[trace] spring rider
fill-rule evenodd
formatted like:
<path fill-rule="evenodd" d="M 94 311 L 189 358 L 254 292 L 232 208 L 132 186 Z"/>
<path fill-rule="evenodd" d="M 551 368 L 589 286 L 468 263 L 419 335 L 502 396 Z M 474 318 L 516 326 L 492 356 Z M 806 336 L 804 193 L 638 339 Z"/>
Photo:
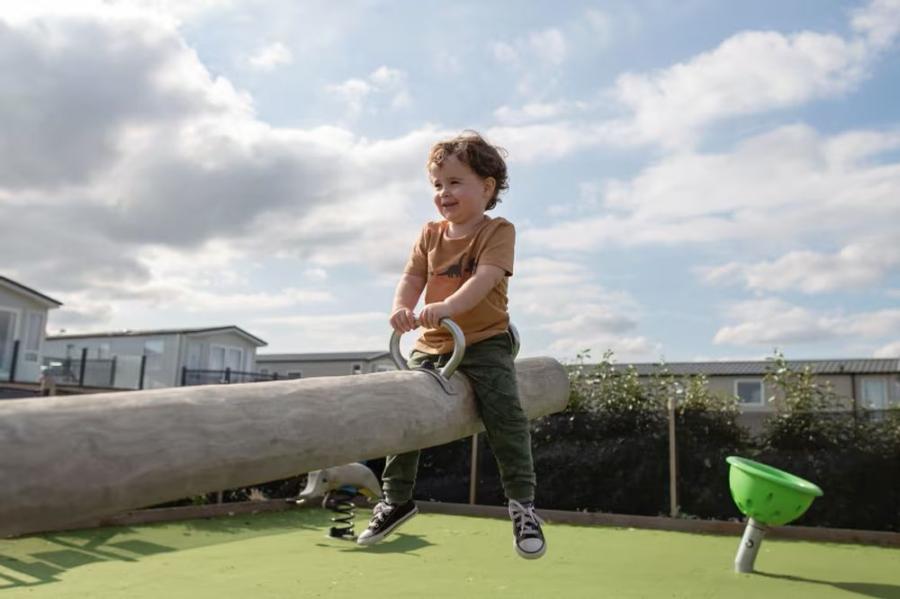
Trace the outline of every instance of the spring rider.
<path fill-rule="evenodd" d="M 355 516 L 355 505 L 353 501 L 360 494 L 371 500 L 381 498 L 382 494 L 379 482 L 372 470 L 360 463 L 351 463 L 315 471 L 308 473 L 306 486 L 294 501 L 299 505 L 308 504 L 312 499 L 323 497 L 322 507 L 336 513 L 331 520 L 335 525 L 330 528 L 328 536 L 332 538 L 354 540 L 353 520 Z"/>
<path fill-rule="evenodd" d="M 737 456 L 730 456 L 725 459 L 730 464 L 729 481 L 731 494 L 738 508 L 748 519 L 735 560 L 735 571 L 741 573 L 751 573 L 762 541 L 769 526 L 779 526 L 787 524 L 803 515 L 816 497 L 823 495 L 823 491 L 816 485 L 801 478 L 767 465 Z"/>

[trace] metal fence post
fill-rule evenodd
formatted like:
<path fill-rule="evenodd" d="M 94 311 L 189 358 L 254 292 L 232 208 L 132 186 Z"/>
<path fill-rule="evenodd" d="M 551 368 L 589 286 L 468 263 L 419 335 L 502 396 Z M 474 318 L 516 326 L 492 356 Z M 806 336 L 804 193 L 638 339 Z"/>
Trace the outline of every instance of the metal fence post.
<path fill-rule="evenodd" d="M 12 359 L 9 376 L 9 382 L 15 382 L 15 378 L 17 366 L 20 341 L 15 339 L 13 347 Z"/>
<path fill-rule="evenodd" d="M 84 384 L 87 358 L 88 352 L 88 347 L 82 348 L 80 368 L 79 377 L 79 386 L 83 388 Z"/>
<path fill-rule="evenodd" d="M 110 379 L 109 381 L 110 387 L 115 387 L 115 381 L 117 362 L 117 356 L 113 356 L 112 361 L 110 372 Z"/>
<path fill-rule="evenodd" d="M 470 479 L 469 502 L 473 506 L 476 502 L 478 467 L 478 432 L 471 437 L 471 452 Z"/>
<path fill-rule="evenodd" d="M 139 383 L 138 389 L 143 390 L 144 388 L 144 382 L 146 366 L 147 357 L 146 355 L 142 355 L 141 359 L 138 385 Z"/>
<path fill-rule="evenodd" d="M 670 516 L 674 518 L 678 516 L 677 477 L 677 456 L 676 441 L 675 418 L 675 399 L 673 395 L 668 398 L 668 418 L 669 440 L 669 462 L 670 494 Z"/>

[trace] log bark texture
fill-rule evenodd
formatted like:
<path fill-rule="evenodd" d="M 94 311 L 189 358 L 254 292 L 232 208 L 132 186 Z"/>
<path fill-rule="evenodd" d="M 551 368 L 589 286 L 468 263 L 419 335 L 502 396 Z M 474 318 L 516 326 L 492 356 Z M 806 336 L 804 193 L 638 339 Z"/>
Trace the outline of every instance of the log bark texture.
<path fill-rule="evenodd" d="M 462 374 L 452 376 L 453 394 L 448 394 L 428 372 L 400 371 L 351 376 L 315 378 L 275 382 L 189 387 L 0 402 L 0 537 L 52 530 L 76 523 L 204 493 L 272 481 L 331 466 L 443 444 L 484 430 L 475 408 L 471 387 Z M 562 366 L 551 358 L 528 358 L 516 362 L 519 391 L 523 407 L 530 419 L 562 410 L 568 401 L 568 377 Z"/>

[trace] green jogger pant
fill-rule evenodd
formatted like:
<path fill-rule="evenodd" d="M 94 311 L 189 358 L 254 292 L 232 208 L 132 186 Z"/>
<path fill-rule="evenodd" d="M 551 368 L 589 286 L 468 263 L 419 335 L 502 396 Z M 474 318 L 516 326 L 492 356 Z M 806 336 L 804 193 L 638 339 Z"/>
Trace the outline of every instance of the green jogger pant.
<path fill-rule="evenodd" d="M 505 495 L 520 502 L 533 501 L 536 482 L 533 463 L 529 422 L 519 401 L 510 334 L 504 333 L 468 346 L 457 370 L 467 376 L 472 385 L 479 414 L 485 427 L 488 440 L 497 462 Z M 387 501 L 402 504 L 412 498 L 416 477 L 420 452 L 415 451 L 387 457 L 383 475 L 383 487 Z M 436 368 L 443 367 L 452 354 L 430 355 L 414 349 L 407 364 L 413 369 L 429 362 Z"/>

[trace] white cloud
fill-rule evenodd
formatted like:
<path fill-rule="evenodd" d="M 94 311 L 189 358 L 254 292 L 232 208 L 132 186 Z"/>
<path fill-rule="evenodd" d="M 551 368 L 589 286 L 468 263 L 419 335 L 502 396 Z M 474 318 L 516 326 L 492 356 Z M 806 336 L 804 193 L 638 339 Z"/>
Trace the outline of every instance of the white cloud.
<path fill-rule="evenodd" d="M 663 357 L 663 345 L 641 336 L 631 337 L 604 335 L 591 336 L 587 334 L 582 334 L 576 337 L 570 337 L 559 339 L 551 343 L 547 349 L 555 355 L 558 355 L 563 362 L 574 362 L 579 353 L 589 350 L 592 359 L 597 360 L 606 350 L 612 350 L 616 362 L 657 362 Z"/>
<path fill-rule="evenodd" d="M 543 30 L 530 32 L 512 42 L 494 41 L 488 45 L 495 60 L 500 63 L 525 68 L 529 66 L 544 65 L 560 66 L 566 59 L 568 52 L 568 44 L 565 36 L 558 28 L 550 28 Z"/>
<path fill-rule="evenodd" d="M 895 39 L 900 31 L 900 6 L 896 0 L 876 0 L 854 13 L 851 23 L 857 35 L 849 38 L 808 31 L 787 35 L 772 31 L 745 31 L 726 39 L 717 48 L 653 73 L 627 73 L 619 76 L 613 94 L 632 115 L 621 122 L 621 133 L 640 143 L 656 143 L 675 148 L 693 143 L 707 126 L 726 118 L 771 111 L 800 105 L 816 99 L 836 97 L 856 87 L 867 75 L 872 60 Z"/>
<path fill-rule="evenodd" d="M 545 121 L 549 121 L 576 114 L 582 111 L 587 107 L 584 103 L 561 101 L 554 102 L 538 102 L 525 104 L 519 108 L 515 108 L 505 105 L 495 109 L 494 116 L 500 124 L 513 126 Z"/>
<path fill-rule="evenodd" d="M 555 28 L 551 28 L 546 30 L 537 32 L 533 32 L 527 37 L 527 42 L 534 55 L 538 57 L 543 61 L 557 66 L 562 64 L 567 57 L 568 51 L 568 45 L 565 37 L 561 31 Z"/>
<path fill-rule="evenodd" d="M 323 268 L 309 268 L 304 271 L 305 278 L 315 281 L 323 281 L 329 279 L 328 271 Z"/>
<path fill-rule="evenodd" d="M 3 20 L 13 24 L 18 24 L 48 17 L 58 18 L 81 17 L 79 18 L 127 19 L 152 20 L 158 25 L 162 24 L 175 26 L 199 17 L 213 10 L 227 8 L 235 5 L 239 0 L 191 0 L 187 2 L 180 0 L 31 0 L 27 2 L 20 2 L 16 0 L 3 0 L 0 4 Z"/>
<path fill-rule="evenodd" d="M 92 183 L 94 178 L 113 167 L 121 154 L 131 149 L 123 142 L 138 139 L 140 131 L 159 130 L 161 124 L 207 119 L 221 123 L 245 120 L 253 111 L 247 96 L 236 91 L 228 82 L 211 76 L 171 29 L 147 21 L 66 19 L 55 18 L 9 27 L 0 39 L 0 55 L 17 57 L 7 68 L 7 75 L 0 83 L 0 95 L 18 100 L 4 105 L 0 118 L 4 134 L 0 142 L 0 189 L 41 191 Z"/>
<path fill-rule="evenodd" d="M 490 46 L 493 56 L 499 63 L 515 64 L 519 59 L 519 53 L 512 45 L 502 42 L 494 42 L 490 44 Z"/>
<path fill-rule="evenodd" d="M 879 282 L 890 272 L 900 267 L 900 238 L 890 236 L 879 240 L 867 240 L 845 246 L 838 252 L 831 254 L 809 251 L 793 251 L 775 260 L 751 264 L 732 262 L 716 267 L 698 269 L 702 277 L 709 283 L 742 282 L 748 289 L 759 291 L 783 291 L 796 289 L 808 293 L 820 293 L 840 290 L 852 292 L 864 290 Z"/>
<path fill-rule="evenodd" d="M 258 314 L 287 309 L 299 310 L 330 305 L 336 300 L 328 289 L 316 286 L 319 281 L 312 279 L 307 289 L 291 286 L 269 291 L 255 290 L 246 275 L 255 268 L 252 258 L 243 250 L 222 241 L 210 241 L 200 248 L 180 249 L 157 245 L 144 246 L 134 259 L 140 264 L 141 276 L 130 277 L 124 286 L 123 279 L 96 261 L 87 260 L 84 269 L 88 274 L 58 296 L 63 299 L 63 307 L 50 313 L 50 321 L 54 329 L 65 328 L 70 332 L 80 332 L 105 327 L 111 322 L 126 320 L 148 308 L 158 312 L 198 315 L 237 322 L 244 320 L 247 314 Z M 235 269 L 235 264 L 242 264 L 242 269 Z"/>
<path fill-rule="evenodd" d="M 589 8 L 584 12 L 584 17 L 595 35 L 595 41 L 600 45 L 607 45 L 614 34 L 616 24 L 613 18 L 606 12 L 602 10 L 594 8 Z"/>
<path fill-rule="evenodd" d="M 895 341 L 878 348 L 873 354 L 873 357 L 878 358 L 900 358 L 900 341 Z"/>
<path fill-rule="evenodd" d="M 837 318 L 819 316 L 802 307 L 791 305 L 781 300 L 773 299 L 765 299 L 738 303 L 729 309 L 729 318 L 740 321 L 736 324 L 720 328 L 715 335 L 713 343 L 720 344 L 747 345 L 768 345 L 784 343 L 805 343 L 835 338 Z"/>
<path fill-rule="evenodd" d="M 511 42 L 499 41 L 490 42 L 488 48 L 495 61 L 510 68 L 518 77 L 517 91 L 521 95 L 537 102 L 555 92 L 558 85 L 559 68 L 566 62 L 569 54 L 569 44 L 566 34 L 558 28 L 552 27 L 542 30 L 529 32 Z"/>
<path fill-rule="evenodd" d="M 846 320 L 846 329 L 850 335 L 858 335 L 867 338 L 880 338 L 886 336 L 897 337 L 900 333 L 900 309 L 885 309 L 870 312 L 851 315 Z"/>
<path fill-rule="evenodd" d="M 510 151 L 509 159 L 511 163 L 537 163 L 564 158 L 576 152 L 589 149 L 602 143 L 608 131 L 603 129 L 603 125 L 596 126 L 589 123 L 581 123 L 570 121 L 559 121 L 551 123 L 533 123 L 516 126 L 495 126 L 486 130 L 486 134 L 496 143 Z"/>
<path fill-rule="evenodd" d="M 289 48 L 280 42 L 275 42 L 264 46 L 256 50 L 254 54 L 249 57 L 248 62 L 250 66 L 256 69 L 264 71 L 271 71 L 279 66 L 288 65 L 293 62 L 293 55 Z"/>
<path fill-rule="evenodd" d="M 767 253 L 827 239 L 836 244 L 862 243 L 867 239 L 893 235 L 893 223 L 900 220 L 900 204 L 895 200 L 900 190 L 900 163 L 879 159 L 884 151 L 900 147 L 900 135 L 893 132 L 851 132 L 823 138 L 806 126 L 789 126 L 746 140 L 730 152 L 715 154 L 686 152 L 668 156 L 643 170 L 630 181 L 606 181 L 602 210 L 551 226 L 527 231 L 522 235 L 530 242 L 559 251 L 597 249 L 608 245 L 631 246 L 647 244 L 703 243 L 767 240 Z"/>
<path fill-rule="evenodd" d="M 551 34 L 527 37 L 512 43 L 496 42 L 491 47 L 496 60 L 519 70 L 519 92 L 528 99 L 522 107 L 504 105 L 495 110 L 495 116 L 511 137 L 527 138 L 536 132 L 532 124 L 542 122 L 534 144 L 546 140 L 561 150 L 548 156 L 556 160 L 591 146 L 622 147 L 652 144 L 677 154 L 694 146 L 712 126 L 730 118 L 760 114 L 800 106 L 814 100 L 838 98 L 856 89 L 869 75 L 873 64 L 897 38 L 900 27 L 898 0 L 875 0 L 853 13 L 851 24 L 855 34 L 848 37 L 809 31 L 787 34 L 771 31 L 744 31 L 727 38 L 716 48 L 654 72 L 626 72 L 619 76 L 612 87 L 602 91 L 589 101 L 559 100 L 557 91 L 558 67 L 535 54 L 528 39 L 557 39 Z M 588 29 L 608 30 L 608 23 L 615 22 L 618 28 L 636 30 L 640 25 L 632 10 L 613 16 L 589 8 L 583 20 Z M 606 116 L 611 105 L 626 113 L 617 119 Z M 579 27 L 569 27 L 562 36 L 563 47 L 568 48 L 567 37 Z M 585 117 L 586 122 L 571 123 L 573 117 Z M 563 59 L 567 52 L 545 54 Z M 593 112 L 593 120 L 586 119 Z"/>
<path fill-rule="evenodd" d="M 719 329 L 714 338 L 715 344 L 756 345 L 791 344 L 821 342 L 832 340 L 875 340 L 900 335 L 900 309 L 887 309 L 868 312 L 848 313 L 841 311 L 821 313 L 774 298 L 768 298 L 737 303 L 728 310 L 728 317 L 739 322 Z"/>
<path fill-rule="evenodd" d="M 595 181 L 585 181 L 578 184 L 579 192 L 578 197 L 573 201 L 568 201 L 564 203 L 554 204 L 547 205 L 547 214 L 556 217 L 564 217 L 571 218 L 588 214 L 596 214 L 597 210 L 601 207 L 601 198 L 603 190 L 602 185 Z"/>
<path fill-rule="evenodd" d="M 535 334 L 550 335 L 545 348 L 566 361 L 573 360 L 580 351 L 590 348 L 600 353 L 611 348 L 623 359 L 654 359 L 660 355 L 661 345 L 635 333 L 640 315 L 639 305 L 626 293 L 607 290 L 596 284 L 590 271 L 577 263 L 545 258 L 528 258 L 517 262 L 517 272 L 511 281 L 510 310 L 514 321 L 519 317 L 525 317 L 531 323 Z"/>
<path fill-rule="evenodd" d="M 354 78 L 346 80 L 342 83 L 327 86 L 325 90 L 332 94 L 347 105 L 349 116 L 355 118 L 366 112 L 372 114 L 379 112 L 378 98 L 387 98 L 389 108 L 393 110 L 405 108 L 411 105 L 412 99 L 408 87 L 407 76 L 404 71 L 384 66 L 380 66 L 365 79 Z"/>
<path fill-rule="evenodd" d="M 433 65 L 439 72 L 453 75 L 457 75 L 463 72 L 463 67 L 459 56 L 447 50 L 440 50 L 435 56 L 433 60 Z"/>
<path fill-rule="evenodd" d="M 70 292 L 65 295 L 62 308 L 50 312 L 48 316 L 47 330 L 49 334 L 62 333 L 75 333 L 85 331 L 99 330 L 107 323 L 113 320 L 117 313 L 116 304 L 107 298 L 97 299 L 96 294 L 81 292 Z"/>
<path fill-rule="evenodd" d="M 900 0 L 872 0 L 869 4 L 854 11 L 851 21 L 852 28 L 856 31 L 865 36 L 874 47 L 881 48 L 890 45 L 900 32 Z"/>
<path fill-rule="evenodd" d="M 373 92 L 374 88 L 367 81 L 356 78 L 352 78 L 341 83 L 327 86 L 326 90 L 335 96 L 346 104 L 350 113 L 355 116 L 361 113 L 367 96 Z"/>
<path fill-rule="evenodd" d="M 580 42 L 587 43 L 593 48 L 606 48 L 610 46 L 616 41 L 623 38 L 632 36 L 639 32 L 642 26 L 642 19 L 634 6 L 624 5 L 615 8 L 607 7 L 601 9 L 594 7 L 587 8 L 580 17 L 579 24 L 585 24 L 587 39 Z"/>
<path fill-rule="evenodd" d="M 386 349 L 391 335 L 386 313 L 378 312 L 359 312 L 347 314 L 322 314 L 255 318 L 251 320 L 254 330 L 258 330 L 272 347 L 290 347 L 291 351 L 302 352 L 346 351 L 350 350 L 361 351 Z"/>
<path fill-rule="evenodd" d="M 428 126 L 394 139 L 368 141 L 342 128 L 276 129 L 258 120 L 249 97 L 226 80 L 211 75 L 173 27 L 152 19 L 109 19 L 84 14 L 73 20 L 64 16 L 7 25 L 0 39 L 0 54 L 18 56 L 0 83 L 0 95 L 23 99 L 0 110 L 0 221 L 17 223 L 0 234 L 0 253 L 37 288 L 59 295 L 66 305 L 54 318 L 57 322 L 102 325 L 118 318 L 138 320 L 141 306 L 165 306 L 173 319 L 186 312 L 244 316 L 249 308 L 271 310 L 326 303 L 332 299 L 315 276 L 263 293 L 233 273 L 248 273 L 259 262 L 275 256 L 285 260 L 301 260 L 319 276 L 327 266 L 354 263 L 379 272 L 400 268 L 419 222 L 431 214 L 430 206 L 413 203 L 427 185 L 421 165 L 430 142 L 447 133 Z M 372 83 L 398 94 L 406 83 L 404 74 L 383 67 L 372 74 Z M 380 182 L 377 194 L 370 189 L 373 180 Z"/>
<path fill-rule="evenodd" d="M 773 32 L 743 32 L 726 40 L 716 49 L 650 75 L 626 73 L 617 79 L 615 97 L 634 114 L 623 126 L 623 134 L 645 143 L 659 143 L 673 147 L 691 143 L 705 126 L 727 117 L 757 113 L 798 105 L 815 98 L 835 96 L 855 86 L 865 74 L 867 48 L 861 41 L 849 41 L 834 35 L 805 32 L 788 36 Z"/>

